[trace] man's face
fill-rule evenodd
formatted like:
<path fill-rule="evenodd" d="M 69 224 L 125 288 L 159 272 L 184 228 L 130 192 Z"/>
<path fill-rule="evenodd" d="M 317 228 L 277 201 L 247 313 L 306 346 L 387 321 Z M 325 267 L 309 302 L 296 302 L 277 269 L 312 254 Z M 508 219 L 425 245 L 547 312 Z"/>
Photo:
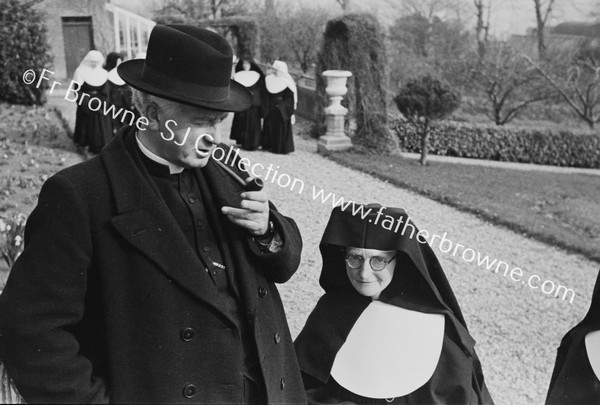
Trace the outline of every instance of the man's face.
<path fill-rule="evenodd" d="M 185 168 L 193 168 L 204 167 L 207 163 L 214 145 L 208 142 L 206 134 L 210 135 L 216 142 L 220 142 L 220 124 L 228 113 L 222 112 L 181 104 L 179 110 L 164 111 L 159 105 L 157 112 L 161 134 L 158 138 L 153 140 L 159 156 L 175 164 Z"/>

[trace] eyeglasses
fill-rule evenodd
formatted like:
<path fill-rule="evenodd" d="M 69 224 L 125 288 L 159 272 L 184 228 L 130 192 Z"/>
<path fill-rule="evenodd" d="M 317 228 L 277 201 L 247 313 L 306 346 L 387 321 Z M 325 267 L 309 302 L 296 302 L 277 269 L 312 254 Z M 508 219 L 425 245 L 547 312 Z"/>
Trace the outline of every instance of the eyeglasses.
<path fill-rule="evenodd" d="M 382 257 L 376 256 L 370 257 L 369 262 L 371 268 L 375 271 L 379 271 L 383 270 L 386 266 L 396 258 L 396 254 L 392 258 L 386 259 Z M 345 260 L 348 266 L 353 269 L 356 269 L 362 266 L 365 260 L 364 256 L 353 254 L 348 254 Z"/>

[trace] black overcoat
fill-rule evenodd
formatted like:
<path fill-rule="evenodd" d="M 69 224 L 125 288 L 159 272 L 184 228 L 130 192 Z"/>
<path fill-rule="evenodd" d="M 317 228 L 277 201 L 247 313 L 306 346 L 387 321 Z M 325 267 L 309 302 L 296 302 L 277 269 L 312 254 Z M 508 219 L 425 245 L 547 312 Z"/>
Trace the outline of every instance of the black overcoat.
<path fill-rule="evenodd" d="M 25 237 L 26 248 L 14 266 L 0 299 L 1 355 L 9 373 L 27 402 L 78 403 L 99 402 L 132 403 L 240 403 L 243 395 L 242 374 L 243 354 L 239 328 L 227 310 L 224 301 L 169 211 L 148 182 L 147 172 L 140 171 L 124 141 L 133 131 L 121 131 L 97 157 L 62 171 L 47 180 L 41 191 L 38 204 L 28 220 Z M 229 245 L 223 259 L 235 268 L 234 281 L 246 311 L 244 317 L 253 330 L 269 403 L 304 403 L 305 399 L 300 374 L 280 297 L 274 283 L 286 282 L 293 274 L 300 262 L 301 238 L 295 222 L 279 213 L 272 205 L 270 215 L 284 242 L 280 252 L 262 254 L 245 229 L 223 221 Z M 217 207 L 231 202 L 231 195 L 237 186 L 221 168 L 211 160 L 202 172 L 212 183 L 212 196 Z"/>

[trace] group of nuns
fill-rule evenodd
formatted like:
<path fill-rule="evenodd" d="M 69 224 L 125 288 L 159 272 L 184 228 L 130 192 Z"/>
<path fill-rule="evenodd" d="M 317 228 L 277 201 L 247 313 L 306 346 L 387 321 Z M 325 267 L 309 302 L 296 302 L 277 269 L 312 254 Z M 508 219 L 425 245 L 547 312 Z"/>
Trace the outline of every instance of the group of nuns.
<path fill-rule="evenodd" d="M 430 246 L 417 240 L 418 230 L 404 210 L 370 204 L 363 206 L 363 212 L 370 212 L 364 219 L 338 207 L 333 210 L 319 246 L 323 263 L 319 281 L 324 293 L 309 316 L 295 343 L 309 404 L 494 404 L 485 383 L 481 364 L 474 348 L 475 342 L 469 332 L 461 310 L 448 281 Z M 546 400 L 546 405 L 585 404 L 600 404 L 600 276 L 596 283 L 590 309 L 586 317 L 565 336 L 560 345 Z M 376 221 L 383 212 L 387 221 L 400 221 L 412 225 L 415 232 L 395 233 Z"/>
<path fill-rule="evenodd" d="M 257 64 L 248 59 L 240 59 L 236 64 L 233 79 L 247 88 L 252 94 L 252 104 L 251 109 L 234 114 L 231 130 L 230 138 L 246 150 L 255 150 L 259 148 L 279 154 L 287 154 L 294 151 L 294 147 L 292 127 L 295 121 L 294 113 L 297 106 L 297 90 L 294 80 L 288 72 L 288 68 L 285 62 L 277 60 L 273 62 L 266 77 Z"/>
<path fill-rule="evenodd" d="M 93 50 L 88 52 L 74 73 L 73 80 L 80 85 L 77 98 L 77 104 L 75 127 L 73 135 L 73 140 L 75 144 L 83 148 L 87 147 L 90 153 L 97 154 L 124 123 L 122 122 L 124 110 L 133 112 L 132 95 L 131 89 L 118 74 L 116 68 L 124 59 L 124 54 L 116 52 L 112 52 L 107 55 L 106 61 L 100 51 Z M 106 106 L 114 106 L 114 112 L 122 111 L 117 117 L 115 113 L 105 113 Z M 93 98 L 99 99 L 92 104 L 89 100 Z"/>

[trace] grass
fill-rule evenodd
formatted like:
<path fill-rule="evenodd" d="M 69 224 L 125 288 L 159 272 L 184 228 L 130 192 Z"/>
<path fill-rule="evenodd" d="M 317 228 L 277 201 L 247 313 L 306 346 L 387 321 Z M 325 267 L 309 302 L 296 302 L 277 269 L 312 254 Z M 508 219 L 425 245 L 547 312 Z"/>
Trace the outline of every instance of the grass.
<path fill-rule="evenodd" d="M 495 224 L 499 224 L 547 243 L 579 253 L 600 263 L 600 176 L 584 174 L 561 174 L 537 171 L 525 171 L 449 163 L 431 162 L 423 168 L 416 161 L 396 156 L 378 156 L 349 151 L 332 154 L 329 158 L 348 167 L 368 173 L 400 187 L 409 189 L 443 203 L 477 215 Z"/>

